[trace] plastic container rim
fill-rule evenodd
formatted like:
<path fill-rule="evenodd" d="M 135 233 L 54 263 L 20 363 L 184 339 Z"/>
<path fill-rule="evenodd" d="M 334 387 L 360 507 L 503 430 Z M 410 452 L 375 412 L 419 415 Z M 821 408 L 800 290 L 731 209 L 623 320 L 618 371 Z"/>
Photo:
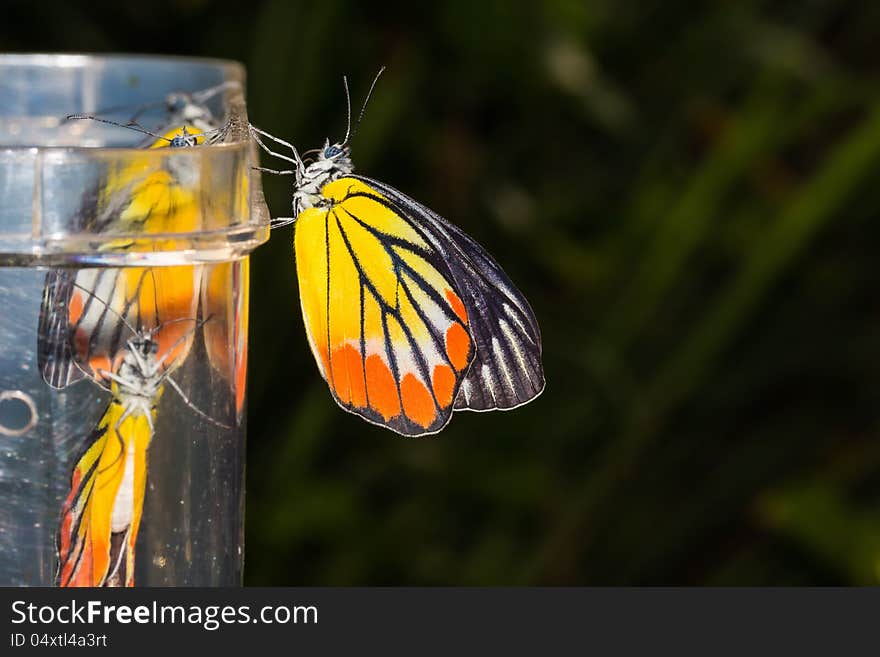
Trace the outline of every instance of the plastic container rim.
<path fill-rule="evenodd" d="M 214 66 L 223 71 L 225 79 L 238 81 L 244 86 L 246 79 L 245 65 L 237 61 L 219 58 L 157 54 L 118 53 L 100 54 L 76 53 L 0 53 L 0 66 L 40 66 L 48 68 L 84 68 L 91 65 L 109 62 L 119 63 L 160 62 Z M 135 146 L 57 146 L 11 145 L 0 143 L 0 152 L 24 152 L 36 149 L 43 152 L 59 151 L 76 152 L 86 152 L 98 150 L 110 153 L 126 154 L 134 152 L 144 153 L 146 149 Z M 199 148 L 240 144 L 248 140 L 241 138 L 243 131 L 232 131 L 233 138 L 221 144 L 199 145 L 191 148 Z"/>

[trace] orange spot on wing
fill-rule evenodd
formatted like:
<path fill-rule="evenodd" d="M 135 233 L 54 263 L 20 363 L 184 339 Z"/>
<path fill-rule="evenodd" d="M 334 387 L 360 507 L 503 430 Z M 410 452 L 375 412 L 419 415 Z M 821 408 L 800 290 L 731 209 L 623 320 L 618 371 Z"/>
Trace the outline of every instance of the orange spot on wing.
<path fill-rule="evenodd" d="M 183 322 L 166 326 L 155 334 L 153 338 L 158 345 L 158 356 L 163 359 L 162 368 L 166 370 L 174 367 L 186 357 L 193 342 L 193 335 L 190 327 L 185 327 Z"/>
<path fill-rule="evenodd" d="M 61 586 L 70 587 L 93 587 L 101 582 L 93 582 L 93 570 L 89 548 L 84 545 L 83 552 L 78 561 L 78 564 L 74 561 L 67 562 L 62 569 L 61 580 Z M 73 570 L 76 564 L 77 570 Z"/>
<path fill-rule="evenodd" d="M 71 543 L 71 531 L 73 527 L 73 516 L 68 512 L 63 518 L 60 531 L 60 551 L 61 555 L 66 556 L 69 554 Z"/>
<path fill-rule="evenodd" d="M 83 359 L 88 354 L 90 337 L 89 333 L 80 328 L 75 331 L 73 338 L 74 347 L 78 355 Z"/>
<path fill-rule="evenodd" d="M 61 525 L 59 533 L 60 537 L 59 556 L 61 560 L 60 579 L 62 584 L 69 581 L 73 573 L 74 561 L 71 552 L 76 542 L 76 538 L 72 535 L 74 527 L 74 509 L 77 493 L 82 477 L 82 473 L 78 467 L 73 472 L 71 484 L 71 490 L 65 501 Z"/>
<path fill-rule="evenodd" d="M 344 402 L 361 408 L 366 407 L 366 391 L 364 383 L 364 373 L 363 366 L 359 352 L 352 345 L 347 344 L 334 350 L 331 360 L 333 385 L 337 396 Z"/>
<path fill-rule="evenodd" d="M 464 324 L 468 324 L 468 316 L 464 305 L 461 299 L 451 290 L 447 288 L 445 295 L 447 300 L 456 314 Z"/>
<path fill-rule="evenodd" d="M 247 364 L 247 350 L 245 345 L 237 353 L 237 359 L 234 369 L 234 379 L 236 403 L 236 408 L 238 415 L 242 412 L 244 403 L 246 388 Z"/>
<path fill-rule="evenodd" d="M 441 407 L 446 408 L 451 404 L 453 391 L 455 386 L 456 378 L 452 369 L 445 365 L 440 364 L 434 367 L 432 375 L 432 385 L 434 393 L 438 402 Z"/>
<path fill-rule="evenodd" d="M 83 560 L 89 567 L 86 569 L 91 581 L 87 584 L 78 583 L 73 586 L 90 586 L 94 587 L 100 585 L 101 581 L 108 570 L 110 565 L 110 537 L 99 536 L 95 531 L 90 531 L 91 541 L 91 546 L 87 540 L 85 550 L 83 556 Z"/>
<path fill-rule="evenodd" d="M 429 427 L 434 420 L 436 415 L 433 400 L 428 390 L 412 373 L 407 373 L 401 382 L 401 395 L 404 411 L 407 417 L 425 428 Z"/>
<path fill-rule="evenodd" d="M 90 358 L 89 365 L 97 378 L 102 379 L 109 380 L 109 377 L 105 376 L 110 372 L 113 372 L 114 370 L 109 357 L 105 355 L 97 355 Z"/>
<path fill-rule="evenodd" d="M 366 359 L 365 364 L 366 380 L 370 406 L 380 414 L 387 421 L 400 414 L 400 406 L 396 384 L 392 373 L 380 356 L 373 354 Z"/>
<path fill-rule="evenodd" d="M 71 325 L 77 324 L 81 318 L 84 308 L 84 304 L 81 295 L 76 291 L 71 297 L 68 306 L 68 318 Z"/>
<path fill-rule="evenodd" d="M 467 366 L 470 349 L 470 337 L 461 325 L 454 323 L 448 328 L 445 338 L 446 350 L 450 360 L 457 370 L 461 371 Z"/>

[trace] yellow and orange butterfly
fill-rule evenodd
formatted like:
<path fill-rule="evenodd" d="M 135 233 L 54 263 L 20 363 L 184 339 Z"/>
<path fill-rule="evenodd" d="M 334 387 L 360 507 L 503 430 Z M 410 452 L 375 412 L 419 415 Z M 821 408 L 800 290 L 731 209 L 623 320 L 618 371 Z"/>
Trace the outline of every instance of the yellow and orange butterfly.
<path fill-rule="evenodd" d="M 293 145 L 252 126 L 252 135 L 265 151 L 296 166 L 290 170 L 261 169 L 274 174 L 294 175 L 293 218 L 275 220 L 274 225 L 295 222 L 294 245 L 302 311 L 308 340 L 320 371 L 339 406 L 369 421 L 410 437 L 438 432 L 448 423 L 454 410 L 508 410 L 533 400 L 544 389 L 539 326 L 528 302 L 492 257 L 470 237 L 436 213 L 387 184 L 354 173 L 348 144 L 352 135 L 350 103 L 348 129 L 342 142 L 326 143 L 308 163 L 302 159 Z M 277 153 L 266 146 L 261 135 L 287 147 L 292 155 Z"/>

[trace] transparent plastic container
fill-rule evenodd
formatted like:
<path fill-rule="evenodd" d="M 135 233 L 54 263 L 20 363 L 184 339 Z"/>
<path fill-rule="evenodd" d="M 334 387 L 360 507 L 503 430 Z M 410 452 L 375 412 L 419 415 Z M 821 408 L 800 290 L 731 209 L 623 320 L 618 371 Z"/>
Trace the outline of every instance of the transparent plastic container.
<path fill-rule="evenodd" d="M 268 220 L 247 129 L 242 66 L 226 61 L 153 57 L 53 55 L 0 55 L 0 500 L 0 585 L 214 586 L 240 584 L 243 564 L 244 388 L 247 358 L 248 253 L 268 238 Z M 203 133 L 198 146 L 145 148 L 154 138 L 137 131 L 88 120 L 64 120 L 71 113 L 90 113 L 125 123 L 134 117 L 145 130 L 167 135 L 179 93 L 216 88 L 200 102 L 221 129 Z"/>

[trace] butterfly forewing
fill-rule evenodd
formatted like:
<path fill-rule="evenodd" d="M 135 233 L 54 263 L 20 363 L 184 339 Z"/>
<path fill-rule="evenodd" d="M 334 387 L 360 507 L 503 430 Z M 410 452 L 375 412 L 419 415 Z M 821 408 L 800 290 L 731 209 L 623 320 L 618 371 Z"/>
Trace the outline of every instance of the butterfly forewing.
<path fill-rule="evenodd" d="M 307 209 L 297 218 L 295 244 L 301 301 L 308 338 L 318 365 L 339 405 L 367 419 L 408 436 L 437 432 L 449 421 L 458 391 L 475 353 L 469 330 L 469 319 L 447 263 L 421 232 L 368 184 L 353 178 L 343 178 L 325 186 L 322 193 L 334 203 L 328 207 Z"/>

